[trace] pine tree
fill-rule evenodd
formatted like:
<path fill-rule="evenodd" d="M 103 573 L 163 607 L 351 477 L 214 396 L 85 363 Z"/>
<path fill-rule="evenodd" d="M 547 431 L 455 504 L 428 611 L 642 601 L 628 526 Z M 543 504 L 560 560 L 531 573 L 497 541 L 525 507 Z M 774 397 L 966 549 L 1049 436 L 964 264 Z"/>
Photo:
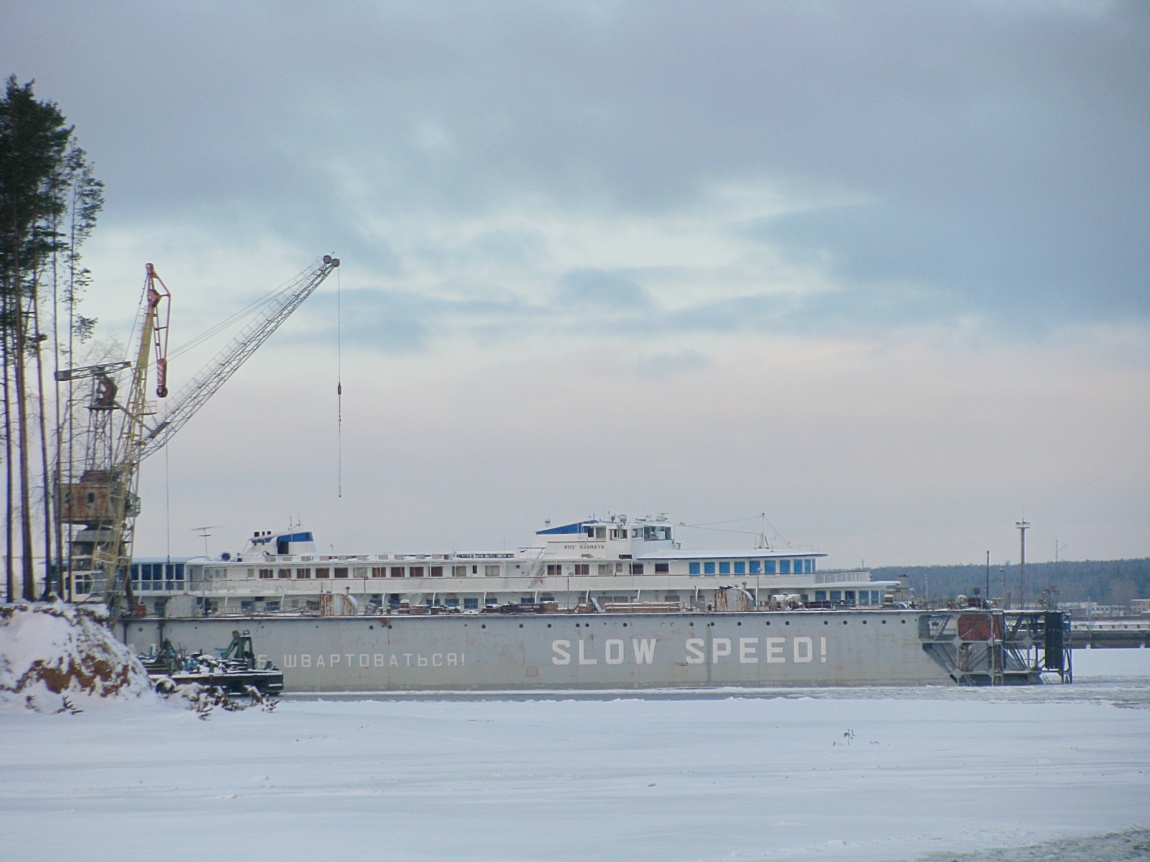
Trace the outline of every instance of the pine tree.
<path fill-rule="evenodd" d="M 69 339 L 64 356 L 69 358 L 73 333 L 89 331 L 93 321 L 77 316 L 74 305 L 87 274 L 79 264 L 78 247 L 90 233 L 103 202 L 102 184 L 93 177 L 84 152 L 72 141 L 73 130 L 56 104 L 35 99 L 32 82 L 21 85 L 11 76 L 0 104 L 0 349 L 4 365 L 3 392 L 6 477 L 5 550 L 8 600 L 17 596 L 13 558 L 21 559 L 20 596 L 35 599 L 33 521 L 38 500 L 44 528 L 44 554 L 47 561 L 60 552 L 61 532 L 52 511 L 60 458 L 50 458 L 43 365 L 45 347 L 50 348 L 57 363 L 60 357 L 59 294 L 59 264 L 63 261 L 67 280 L 64 293 Z M 17 556 L 14 537 L 18 522 L 20 546 Z"/>

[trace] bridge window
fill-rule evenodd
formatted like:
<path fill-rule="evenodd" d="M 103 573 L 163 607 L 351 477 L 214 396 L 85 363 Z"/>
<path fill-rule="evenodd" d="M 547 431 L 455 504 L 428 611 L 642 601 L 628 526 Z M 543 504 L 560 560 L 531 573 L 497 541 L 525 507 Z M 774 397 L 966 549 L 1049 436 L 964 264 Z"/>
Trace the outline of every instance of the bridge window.
<path fill-rule="evenodd" d="M 405 568 L 402 566 L 391 566 L 390 569 L 390 577 L 395 578 L 401 578 L 405 577 Z"/>
<path fill-rule="evenodd" d="M 296 579 L 311 579 L 311 568 L 306 567 L 296 569 Z"/>
<path fill-rule="evenodd" d="M 287 568 L 280 568 L 277 572 L 277 577 L 281 579 L 291 579 L 291 569 Z"/>
<path fill-rule="evenodd" d="M 274 576 L 274 571 L 269 568 L 260 568 L 259 571 L 259 579 L 272 579 Z"/>
<path fill-rule="evenodd" d="M 328 579 L 330 576 L 330 568 L 326 567 L 317 567 L 315 570 L 315 579 Z"/>
<path fill-rule="evenodd" d="M 474 597 L 467 597 L 463 599 L 463 606 L 465 610 L 478 610 L 478 598 Z"/>
<path fill-rule="evenodd" d="M 610 538 L 614 540 L 627 539 L 627 529 L 612 528 L 610 532 Z"/>
<path fill-rule="evenodd" d="M 669 563 L 655 563 L 655 574 L 665 574 L 669 573 Z"/>
<path fill-rule="evenodd" d="M 746 573 L 746 561 L 735 561 L 733 565 L 734 565 L 734 569 L 733 573 L 737 575 L 741 575 Z"/>
<path fill-rule="evenodd" d="M 348 573 L 349 571 L 347 567 L 336 567 L 334 570 L 334 578 L 348 578 Z"/>
<path fill-rule="evenodd" d="M 714 575 L 716 570 L 714 561 L 708 561 L 704 563 L 704 575 Z"/>
<path fill-rule="evenodd" d="M 547 564 L 546 569 L 547 576 L 562 576 L 562 564 Z"/>
<path fill-rule="evenodd" d="M 430 566 L 430 577 L 443 577 L 443 566 Z"/>
<path fill-rule="evenodd" d="M 420 578 L 424 577 L 424 566 L 410 566 L 409 569 L 409 577 L 414 578 Z"/>
<path fill-rule="evenodd" d="M 371 569 L 371 578 L 381 578 L 386 577 L 386 567 L 378 566 L 372 566 Z"/>
<path fill-rule="evenodd" d="M 631 563 L 631 574 L 640 575 L 644 573 L 644 564 L 640 563 Z"/>
<path fill-rule="evenodd" d="M 490 577 L 498 577 L 500 574 L 500 566 L 497 564 L 485 564 L 485 576 Z"/>
<path fill-rule="evenodd" d="M 731 565 L 729 561 L 719 561 L 719 574 L 724 575 L 729 575 L 731 572 Z"/>
<path fill-rule="evenodd" d="M 749 563 L 749 574 L 760 574 L 760 560 L 750 560 Z"/>
<path fill-rule="evenodd" d="M 791 560 L 787 559 L 779 560 L 779 574 L 790 574 L 791 570 Z"/>
<path fill-rule="evenodd" d="M 574 574 L 578 576 L 579 575 L 590 575 L 590 564 L 574 564 Z"/>
<path fill-rule="evenodd" d="M 464 565 L 453 565 L 452 568 L 452 577 L 467 577 L 467 567 Z"/>
<path fill-rule="evenodd" d="M 700 566 L 700 562 L 689 562 L 689 575 L 697 575 L 701 574 Z"/>

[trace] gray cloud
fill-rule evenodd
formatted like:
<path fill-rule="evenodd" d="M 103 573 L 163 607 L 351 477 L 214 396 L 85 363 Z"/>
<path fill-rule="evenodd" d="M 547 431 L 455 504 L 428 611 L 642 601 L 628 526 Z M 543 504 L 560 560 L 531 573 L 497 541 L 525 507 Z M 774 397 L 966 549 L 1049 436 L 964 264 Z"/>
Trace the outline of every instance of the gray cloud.
<path fill-rule="evenodd" d="M 6 3 L 4 53 L 21 77 L 39 77 L 38 92 L 61 102 L 109 185 L 108 216 L 124 224 L 190 219 L 235 236 L 273 234 L 308 249 L 335 248 L 382 273 L 400 274 L 408 264 L 374 225 L 399 223 L 411 213 L 447 219 L 538 198 L 577 211 L 663 212 L 696 206 L 715 183 L 765 182 L 814 201 L 856 201 L 757 222 L 747 235 L 778 246 L 789 259 L 825 259 L 847 288 L 819 299 L 819 306 L 866 291 L 877 305 L 896 306 L 906 281 L 953 301 L 942 305 L 1024 324 L 1036 314 L 1055 319 L 1145 317 L 1149 311 L 1150 117 L 1150 8 L 1142 4 L 781 3 L 540 5 L 519 3 L 315 6 L 271 3 L 169 6 L 135 3 L 68 6 L 69 15 L 51 15 L 52 4 Z"/>

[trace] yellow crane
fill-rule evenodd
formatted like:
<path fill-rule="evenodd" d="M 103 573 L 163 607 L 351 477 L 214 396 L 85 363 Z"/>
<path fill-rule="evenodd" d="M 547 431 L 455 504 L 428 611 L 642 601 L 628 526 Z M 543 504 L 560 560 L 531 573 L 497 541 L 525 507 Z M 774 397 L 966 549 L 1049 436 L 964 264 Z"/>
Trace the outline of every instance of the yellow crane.
<path fill-rule="evenodd" d="M 56 376 L 61 380 L 94 378 L 84 470 L 79 481 L 62 485 L 60 515 L 63 523 L 82 526 L 72 539 L 64 591 L 69 597 L 86 594 L 101 595 L 115 615 L 135 608 L 130 575 L 135 519 L 140 510 L 137 489 L 141 460 L 160 449 L 339 265 L 339 259 L 326 254 L 322 258 L 262 303 L 253 320 L 179 393 L 160 421 L 149 428 L 150 410 L 146 391 L 151 352 L 154 348 L 157 378 L 156 396 L 167 398 L 167 347 L 171 294 L 151 263 L 146 264 L 144 311 L 127 400 L 119 403 L 114 375 L 130 366 L 126 363 L 113 363 L 63 371 Z"/>

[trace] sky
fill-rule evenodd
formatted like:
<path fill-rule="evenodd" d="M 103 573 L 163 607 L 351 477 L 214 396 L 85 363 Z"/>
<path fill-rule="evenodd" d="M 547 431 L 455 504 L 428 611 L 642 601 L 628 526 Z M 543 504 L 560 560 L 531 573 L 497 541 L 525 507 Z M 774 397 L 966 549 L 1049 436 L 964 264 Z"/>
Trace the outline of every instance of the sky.
<path fill-rule="evenodd" d="M 1027 560 L 1150 557 L 1150 6 L 1139 2 L 719 3 L 74 3 L 0 0 L 0 69 L 60 106 L 106 187 L 107 204 L 84 255 L 94 279 L 83 309 L 100 320 L 93 356 L 129 342 L 148 261 L 172 291 L 171 344 L 179 346 L 330 253 L 343 264 L 142 472 L 137 554 L 239 551 L 252 531 L 304 523 L 326 550 L 388 552 L 516 548 L 544 524 L 610 514 L 668 514 L 694 548 L 769 542 L 822 550 L 841 566 L 1018 561 L 1018 520 L 1028 520 Z M 172 356 L 169 377 L 173 393 L 211 360 L 213 347 Z"/>

